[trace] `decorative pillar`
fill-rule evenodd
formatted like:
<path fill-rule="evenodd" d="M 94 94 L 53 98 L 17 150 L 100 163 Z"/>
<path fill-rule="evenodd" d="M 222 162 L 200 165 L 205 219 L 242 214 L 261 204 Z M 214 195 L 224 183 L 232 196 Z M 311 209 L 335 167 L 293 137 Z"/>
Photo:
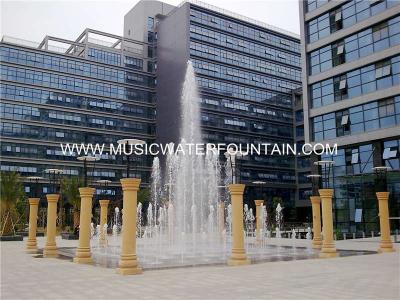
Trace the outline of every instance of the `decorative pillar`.
<path fill-rule="evenodd" d="M 218 230 L 222 237 L 222 235 L 223 231 L 225 227 L 225 205 L 222 201 L 218 203 Z"/>
<path fill-rule="evenodd" d="M 389 211 L 388 206 L 389 192 L 376 192 L 377 200 L 378 198 L 379 210 L 380 227 L 381 237 L 380 246 L 378 250 L 378 252 L 382 253 L 383 252 L 394 252 L 393 244 L 390 237 L 390 232 Z"/>
<path fill-rule="evenodd" d="M 99 242 L 100 246 L 106 246 L 107 242 L 106 235 L 107 235 L 107 231 L 108 230 L 104 229 L 104 225 L 107 224 L 107 220 L 108 208 L 109 200 L 99 200 L 100 208 L 100 237 Z"/>
<path fill-rule="evenodd" d="M 80 197 L 81 198 L 80 211 L 79 239 L 79 244 L 75 256 L 73 260 L 75 263 L 88 264 L 93 262 L 91 255 L 90 243 L 91 231 L 90 227 L 91 223 L 92 211 L 92 198 L 96 189 L 88 187 L 84 187 L 79 189 Z"/>
<path fill-rule="evenodd" d="M 261 233 L 262 228 L 261 211 L 264 200 L 254 200 L 256 205 L 256 241 L 259 242 L 262 240 Z"/>
<path fill-rule="evenodd" d="M 122 235 L 121 256 L 119 262 L 119 266 L 117 269 L 117 273 L 123 275 L 142 274 L 142 269 L 138 265 L 136 253 L 136 233 L 137 211 L 137 193 L 141 180 L 136 178 L 122 178 L 121 182 L 123 193 Z"/>
<path fill-rule="evenodd" d="M 312 248 L 317 249 L 321 249 L 322 244 L 321 231 L 321 198 L 318 196 L 311 196 L 310 198 L 312 205 L 313 225 L 313 235 Z"/>
<path fill-rule="evenodd" d="M 56 235 L 56 229 L 57 207 L 57 203 L 59 199 L 59 194 L 47 194 L 46 196 L 48 204 L 47 213 L 47 220 L 46 239 L 46 243 L 43 252 L 43 257 L 58 257 L 58 252 L 55 239 Z"/>
<path fill-rule="evenodd" d="M 37 243 L 36 234 L 37 230 L 38 208 L 38 203 L 39 205 L 40 198 L 30 198 L 28 199 L 30 207 L 29 214 L 29 233 L 26 248 L 27 253 L 36 253 L 37 249 Z"/>
<path fill-rule="evenodd" d="M 230 259 L 228 261 L 228 265 L 232 266 L 245 265 L 250 264 L 250 260 L 247 259 L 246 252 L 244 246 L 244 237 L 243 214 L 243 193 L 245 188 L 245 184 L 232 184 L 228 186 L 231 195 L 232 213 L 232 250 Z"/>
<path fill-rule="evenodd" d="M 333 224 L 332 209 L 332 205 L 333 189 L 319 189 L 320 196 L 322 205 L 322 212 L 323 234 L 323 240 L 322 247 L 321 251 L 319 255 L 321 258 L 325 258 L 336 257 L 338 256 L 335 246 L 333 238 Z"/>

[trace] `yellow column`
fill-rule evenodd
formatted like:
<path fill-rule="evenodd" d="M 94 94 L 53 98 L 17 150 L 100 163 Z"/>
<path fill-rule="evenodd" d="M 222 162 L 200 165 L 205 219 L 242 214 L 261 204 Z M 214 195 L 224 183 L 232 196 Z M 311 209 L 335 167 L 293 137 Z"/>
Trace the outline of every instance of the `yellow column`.
<path fill-rule="evenodd" d="M 26 251 L 29 253 L 36 253 L 37 249 L 37 241 L 36 236 L 37 228 L 38 210 L 38 206 L 40 199 L 41 198 L 30 198 L 28 199 L 30 207 L 29 218 L 29 234 L 26 246 Z"/>
<path fill-rule="evenodd" d="M 223 203 L 222 201 L 218 203 L 218 213 L 219 215 L 218 222 L 219 220 L 218 229 L 219 232 L 221 235 L 225 227 L 225 208 L 224 201 Z"/>
<path fill-rule="evenodd" d="M 94 262 L 91 256 L 90 241 L 91 230 L 90 228 L 92 213 L 92 199 L 95 189 L 88 187 L 79 188 L 81 201 L 80 210 L 79 240 L 79 244 L 77 249 L 76 254 L 73 260 L 75 263 L 88 264 Z"/>
<path fill-rule="evenodd" d="M 262 206 L 264 201 L 262 200 L 254 200 L 256 205 L 256 241 L 261 241 L 262 237 L 261 238 L 261 233 L 262 227 L 261 229 L 262 224 L 261 219 L 261 212 Z"/>
<path fill-rule="evenodd" d="M 313 235 L 312 248 L 317 249 L 321 249 L 322 244 L 321 231 L 321 198 L 318 196 L 311 196 L 310 199 L 312 204 L 313 224 Z"/>
<path fill-rule="evenodd" d="M 109 200 L 99 200 L 100 208 L 100 235 L 99 244 L 102 246 L 106 246 L 107 241 L 106 238 L 107 233 L 105 229 L 104 231 L 104 225 L 107 224 L 107 220 L 108 208 Z"/>
<path fill-rule="evenodd" d="M 47 222 L 46 243 L 43 252 L 43 257 L 58 257 L 58 252 L 55 239 L 56 235 L 56 229 L 57 207 L 57 203 L 59 198 L 59 194 L 46 194 L 48 204 L 47 213 Z"/>
<path fill-rule="evenodd" d="M 228 261 L 228 265 L 232 266 L 245 265 L 250 264 L 250 260 L 247 258 L 244 246 L 244 237 L 243 214 L 243 193 L 245 188 L 245 184 L 232 184 L 228 186 L 231 195 L 232 213 L 232 251 L 230 259 Z"/>
<path fill-rule="evenodd" d="M 393 252 L 395 251 L 390 237 L 390 232 L 389 211 L 388 206 L 389 192 L 377 192 L 376 195 L 378 199 L 379 209 L 380 228 L 381 236 L 380 246 L 378 250 L 378 252 Z"/>
<path fill-rule="evenodd" d="M 119 262 L 119 266 L 117 269 L 117 273 L 123 275 L 142 274 L 142 269 L 138 265 L 136 253 L 136 243 L 137 201 L 137 193 L 141 180 L 134 178 L 125 178 L 121 179 L 121 183 L 123 191 L 122 237 L 121 256 Z"/>
<path fill-rule="evenodd" d="M 322 205 L 322 212 L 323 234 L 323 242 L 321 251 L 319 255 L 321 258 L 325 258 L 336 257 L 338 256 L 335 246 L 333 238 L 333 226 L 332 207 L 332 203 L 333 189 L 319 189 L 320 196 Z"/>

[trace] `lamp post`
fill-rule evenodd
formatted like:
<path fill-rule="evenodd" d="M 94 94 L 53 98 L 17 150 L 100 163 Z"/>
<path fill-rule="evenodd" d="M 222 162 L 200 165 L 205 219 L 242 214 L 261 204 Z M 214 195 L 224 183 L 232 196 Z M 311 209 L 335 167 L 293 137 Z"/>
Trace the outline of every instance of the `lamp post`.
<path fill-rule="evenodd" d="M 334 241 L 333 236 L 333 228 L 332 205 L 332 199 L 334 190 L 330 186 L 330 173 L 332 169 L 334 162 L 332 161 L 323 160 L 313 163 L 321 168 L 322 176 L 322 184 L 323 188 L 319 190 L 319 194 L 321 199 L 322 207 L 323 238 L 323 241 L 321 251 L 319 255 L 322 258 L 338 257 L 338 253 L 336 250 Z"/>
<path fill-rule="evenodd" d="M 228 261 L 228 265 L 234 266 L 250 264 L 250 260 L 247 257 L 246 252 L 244 246 L 244 237 L 243 214 L 243 196 L 245 185 L 240 183 L 240 176 L 239 159 L 244 157 L 246 154 L 242 152 L 232 150 L 229 147 L 225 155 L 230 165 L 232 173 L 232 184 L 229 185 L 229 190 L 231 195 L 232 215 L 232 247 L 231 256 Z"/>
<path fill-rule="evenodd" d="M 84 187 L 88 187 L 88 165 L 87 167 L 88 162 L 95 162 L 100 160 L 100 158 L 96 156 L 81 156 L 76 159 L 83 162 L 83 169 L 84 183 Z M 95 166 L 93 164 L 93 170 Z"/>
<path fill-rule="evenodd" d="M 36 183 L 33 190 L 33 196 L 32 198 L 28 198 L 30 208 L 29 209 L 29 233 L 27 242 L 26 247 L 26 251 L 29 253 L 36 253 L 37 249 L 37 241 L 36 236 L 37 228 L 38 212 L 38 208 L 40 200 L 39 194 L 38 191 L 38 181 L 44 178 L 36 176 L 27 177 L 27 178 L 30 182 L 34 182 Z"/>
<path fill-rule="evenodd" d="M 126 157 L 127 162 L 126 177 L 126 178 L 130 178 L 130 173 L 131 161 L 130 159 L 133 152 L 133 148 L 137 145 L 142 145 L 146 143 L 145 141 L 137 139 L 122 139 L 117 141 L 117 143 L 123 147 L 124 147 L 124 153 Z M 130 153 L 129 151 L 128 153 L 127 149 L 129 146 L 131 149 Z"/>
<path fill-rule="evenodd" d="M 55 238 L 56 236 L 56 228 L 57 208 L 57 204 L 60 195 L 57 192 L 57 184 L 59 180 L 59 176 L 63 171 L 60 169 L 46 169 L 45 172 L 49 174 L 50 189 L 52 190 L 52 193 L 46 195 L 48 204 L 47 213 L 47 222 L 46 239 L 46 243 L 43 252 L 43 257 L 58 257 L 58 252 Z"/>
<path fill-rule="evenodd" d="M 378 200 L 379 210 L 380 229 L 381 235 L 380 248 L 379 246 L 378 252 L 394 252 L 393 244 L 390 237 L 389 207 L 388 209 L 389 192 L 387 192 L 387 173 L 390 168 L 383 166 L 378 167 L 374 167 L 376 187 L 376 195 Z"/>
<path fill-rule="evenodd" d="M 317 174 L 312 174 L 307 176 L 311 181 L 312 183 L 312 192 L 310 198 L 310 200 L 312 204 L 313 226 L 313 236 L 312 247 L 315 249 L 321 249 L 322 244 L 321 231 L 321 198 L 319 197 L 318 190 L 320 186 L 320 183 L 321 175 Z"/>

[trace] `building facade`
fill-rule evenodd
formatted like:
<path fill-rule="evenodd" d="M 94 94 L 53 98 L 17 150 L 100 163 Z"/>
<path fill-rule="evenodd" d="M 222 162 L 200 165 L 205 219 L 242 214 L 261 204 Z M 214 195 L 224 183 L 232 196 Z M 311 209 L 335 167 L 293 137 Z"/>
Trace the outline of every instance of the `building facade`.
<path fill-rule="evenodd" d="M 300 87 L 301 70 L 300 65 L 300 46 L 298 36 L 197 1 L 186 1 L 162 17 L 155 17 L 157 76 L 157 139 L 162 143 L 178 141 L 180 122 L 179 100 L 188 59 L 193 63 L 200 92 L 202 136 L 205 142 L 246 144 L 255 143 L 293 143 L 293 121 L 292 90 Z M 247 186 L 245 200 L 251 204 L 259 195 L 261 187 L 252 182 L 259 181 L 265 182 L 262 189 L 269 203 L 280 200 L 287 209 L 287 218 L 295 218 L 295 210 L 289 210 L 295 206 L 296 181 L 295 176 L 295 157 L 255 155 L 247 157 L 241 167 L 241 179 Z M 134 31 L 133 9 L 125 18 L 125 33 Z M 148 1 L 142 1 L 140 5 L 146 5 Z"/>
<path fill-rule="evenodd" d="M 309 0 L 300 2 L 300 9 L 303 68 L 302 76 L 305 135 L 305 142 L 338 144 L 339 149 L 336 156 L 323 156 L 318 159 L 334 160 L 333 172 L 330 181 L 335 190 L 334 198 L 334 219 L 336 228 L 341 231 L 362 232 L 378 231 L 378 218 L 373 171 L 372 167 L 383 166 L 389 167 L 387 188 L 390 193 L 390 205 L 391 217 L 398 217 L 400 212 L 400 178 L 399 174 L 400 112 L 400 2 L 387 0 L 377 1 L 327 1 Z M 391 224 L 398 228 L 398 222 L 393 220 Z"/>
<path fill-rule="evenodd" d="M 152 60 L 148 58 L 144 50 L 149 44 L 89 29 L 87 29 L 74 41 L 47 36 L 42 43 L 38 44 L 7 37 L 3 37 L 0 47 L 1 71 L 1 142 L 2 171 L 18 171 L 24 179 L 25 191 L 32 196 L 34 184 L 25 178 L 31 176 L 45 177 L 40 181 L 43 194 L 49 192 L 49 181 L 45 169 L 56 168 L 63 170 L 63 176 L 77 176 L 82 174 L 83 163 L 77 160 L 77 154 L 65 156 L 60 147 L 60 143 L 94 143 L 104 144 L 117 143 L 117 140 L 127 138 L 140 138 L 150 143 L 155 141 L 155 78 L 153 73 L 148 71 L 148 67 L 152 65 Z M 94 164 L 88 162 L 88 174 L 92 184 L 99 179 L 112 181 L 106 192 L 114 196 L 120 178 L 125 176 L 126 164 L 122 156 L 104 155 Z M 148 157 L 135 158 L 133 173 L 141 178 L 145 184 L 149 182 L 151 161 Z"/>

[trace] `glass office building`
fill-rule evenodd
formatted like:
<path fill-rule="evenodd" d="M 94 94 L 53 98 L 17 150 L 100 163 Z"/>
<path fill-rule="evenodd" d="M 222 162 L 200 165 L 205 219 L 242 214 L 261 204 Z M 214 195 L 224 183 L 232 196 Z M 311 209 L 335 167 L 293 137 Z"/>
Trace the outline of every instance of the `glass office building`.
<path fill-rule="evenodd" d="M 2 171 L 18 171 L 24 179 L 29 176 L 46 177 L 40 184 L 44 194 L 50 190 L 45 169 L 52 168 L 62 169 L 64 176 L 76 176 L 82 173 L 83 163 L 77 160 L 77 154 L 64 156 L 59 143 L 96 143 L 109 145 L 125 138 L 140 138 L 150 143 L 155 140 L 155 77 L 148 69 L 152 62 L 143 51 L 148 44 L 93 30 L 87 28 L 75 42 L 53 37 L 46 37 L 42 43 L 38 44 L 7 37 L 3 37 L 0 48 L 1 70 L 1 141 Z M 126 173 L 126 163 L 121 156 L 113 156 L 105 154 L 94 164 L 88 162 L 88 174 L 92 183 L 99 179 L 112 181 L 107 192 L 115 195 L 115 185 Z M 132 172 L 146 184 L 149 180 L 151 161 L 146 157 L 135 158 Z M 25 191 L 32 196 L 33 184 L 25 179 Z"/>
<path fill-rule="evenodd" d="M 388 177 L 387 187 L 390 194 L 390 216 L 395 218 L 400 216 L 400 177 L 399 170 L 400 110 L 400 2 L 391 0 L 371 1 L 327 1 L 309 0 L 300 2 L 302 53 L 304 58 L 303 73 L 303 92 L 305 131 L 305 140 L 310 142 L 337 143 L 340 151 L 334 156 L 324 156 L 319 159 L 334 160 L 332 185 L 335 189 L 334 210 L 334 219 L 336 228 L 341 231 L 362 232 L 378 231 L 378 216 L 373 167 L 386 166 L 391 168 Z M 398 221 L 392 219 L 392 228 L 398 228 Z"/>
<path fill-rule="evenodd" d="M 292 90 L 301 87 L 300 39 L 296 35 L 197 1 L 186 1 L 160 18 L 155 14 L 147 16 L 155 19 L 155 25 L 157 73 L 157 139 L 162 142 L 178 141 L 179 131 L 179 99 L 187 61 L 191 60 L 194 66 L 200 93 L 202 132 L 204 141 L 214 143 L 236 144 L 259 143 L 294 143 L 293 123 Z M 241 168 L 241 179 L 247 186 L 245 200 L 253 205 L 253 200 L 260 196 L 260 187 L 256 187 L 253 181 L 264 181 L 263 191 L 270 204 L 273 199 L 282 200 L 283 206 L 287 207 L 287 217 L 295 218 L 295 210 L 289 210 L 295 206 L 296 185 L 294 157 L 256 155 L 246 158 Z M 135 8 L 125 16 L 125 33 L 133 32 Z M 149 3 L 142 0 L 138 5 L 141 10 Z"/>

